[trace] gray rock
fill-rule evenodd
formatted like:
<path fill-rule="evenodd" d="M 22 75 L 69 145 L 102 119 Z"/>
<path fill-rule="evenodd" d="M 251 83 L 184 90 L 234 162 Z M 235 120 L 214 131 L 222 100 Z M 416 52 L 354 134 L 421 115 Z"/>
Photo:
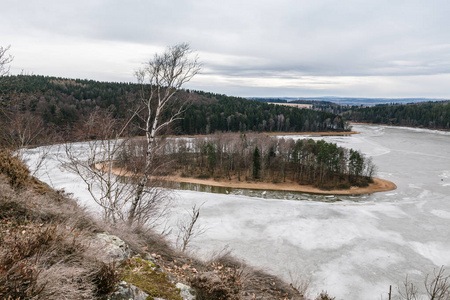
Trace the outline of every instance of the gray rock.
<path fill-rule="evenodd" d="M 145 300 L 149 295 L 137 287 L 131 284 L 124 281 L 121 281 L 118 286 L 118 289 L 113 295 L 109 296 L 108 300 Z"/>
<path fill-rule="evenodd" d="M 182 283 L 177 283 L 176 286 L 176 288 L 180 289 L 180 296 L 185 300 L 195 300 L 196 298 L 195 294 L 195 290 L 188 286 Z"/>
<path fill-rule="evenodd" d="M 108 255 L 111 259 L 120 261 L 128 259 L 131 255 L 131 251 L 129 247 L 125 242 L 115 235 L 111 235 L 107 233 L 100 233 L 96 235 L 97 237 L 104 247 L 104 248 Z"/>

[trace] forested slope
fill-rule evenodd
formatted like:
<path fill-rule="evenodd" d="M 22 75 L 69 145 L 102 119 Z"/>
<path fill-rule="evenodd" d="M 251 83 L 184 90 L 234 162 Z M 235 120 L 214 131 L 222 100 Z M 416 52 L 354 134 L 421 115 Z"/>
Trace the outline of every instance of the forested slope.
<path fill-rule="evenodd" d="M 442 102 L 430 102 L 404 105 L 400 104 L 394 105 L 379 105 L 371 107 L 365 107 L 361 108 L 353 107 L 351 110 L 344 114 L 347 119 L 357 122 L 366 122 L 378 124 L 382 124 L 406 126 L 421 127 L 436 129 L 450 129 L 450 101 L 444 101 Z"/>
<path fill-rule="evenodd" d="M 115 118 L 126 120 L 130 116 L 132 109 L 139 100 L 139 96 L 142 85 L 126 83 L 101 82 L 90 80 L 70 79 L 31 75 L 3 77 L 0 83 L 0 110 L 3 120 L 8 124 L 23 122 L 33 116 L 34 122 L 34 127 L 51 128 L 57 132 L 72 133 L 81 129 L 88 115 L 95 109 L 102 109 L 110 111 Z M 182 119 L 177 121 L 171 129 L 174 134 L 202 134 L 220 131 L 324 131 L 332 130 L 341 131 L 345 129 L 345 123 L 342 117 L 330 113 L 272 105 L 241 98 L 198 91 L 181 90 L 175 95 L 179 100 L 191 103 L 185 112 Z M 139 125 L 135 119 L 135 126 Z"/>
<path fill-rule="evenodd" d="M 271 104 L 222 95 L 200 92 L 195 93 L 215 100 L 206 105 L 193 104 L 186 113 L 182 125 L 183 133 L 212 133 L 216 131 L 253 131 L 257 132 L 266 131 L 270 132 L 319 131 L 342 131 L 347 128 L 344 119 L 340 116 L 330 113 Z"/>

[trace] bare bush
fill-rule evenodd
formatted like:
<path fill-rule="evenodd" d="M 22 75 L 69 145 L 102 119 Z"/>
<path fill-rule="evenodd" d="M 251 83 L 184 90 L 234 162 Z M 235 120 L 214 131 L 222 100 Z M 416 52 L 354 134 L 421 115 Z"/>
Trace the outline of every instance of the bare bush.
<path fill-rule="evenodd" d="M 178 233 L 177 242 L 182 252 L 184 252 L 193 238 L 197 237 L 205 232 L 205 228 L 200 227 L 196 226 L 196 224 L 199 218 L 200 214 L 201 204 L 198 208 L 195 204 L 192 209 L 187 218 L 179 220 L 177 225 L 178 229 Z"/>
<path fill-rule="evenodd" d="M 402 291 L 399 287 L 398 292 L 401 299 L 410 300 L 418 300 L 418 290 L 416 286 L 411 282 L 409 280 L 407 275 L 403 284 L 403 289 Z M 389 299 L 391 299 L 391 288 L 389 294 Z"/>
<path fill-rule="evenodd" d="M 438 271 L 434 270 L 434 276 L 431 278 L 427 275 L 425 279 L 425 288 L 430 300 L 450 300 L 450 275 L 445 275 L 445 270 L 443 266 Z"/>
<path fill-rule="evenodd" d="M 37 226 L 31 223 L 26 225 L 18 226 L 7 226 L 7 230 L 2 235 L 0 241 L 1 247 L 0 264 L 1 268 L 0 275 L 0 294 L 6 298 L 11 297 L 14 299 L 18 298 L 27 297 L 32 298 L 37 296 L 42 297 L 45 295 L 50 296 L 48 287 L 54 286 L 57 282 L 51 281 L 45 276 L 51 273 L 42 271 L 53 268 L 62 256 L 66 260 L 73 255 L 72 259 L 76 259 L 76 254 L 80 254 L 86 247 L 77 240 L 75 236 L 69 237 L 67 233 L 54 225 L 46 226 Z M 85 268 L 78 272 L 68 272 L 67 268 L 77 268 L 66 263 L 64 266 L 64 273 L 59 273 L 58 281 L 62 281 L 65 275 L 73 279 L 77 275 L 84 278 Z M 75 290 L 81 291 L 80 285 L 78 282 Z"/>
<path fill-rule="evenodd" d="M 292 272 L 289 272 L 290 282 L 290 286 L 296 291 L 298 296 L 301 297 L 309 297 L 309 291 L 311 282 L 311 278 L 307 278 L 305 279 L 301 274 L 297 274 Z"/>
<path fill-rule="evenodd" d="M 207 272 L 190 278 L 190 284 L 196 291 L 197 295 L 196 299 L 201 300 L 213 300 L 240 299 L 243 284 L 242 277 L 243 271 L 240 269 L 224 266 L 216 263 L 213 268 L 222 272 Z"/>
<path fill-rule="evenodd" d="M 121 279 L 121 274 L 118 270 L 115 262 L 105 263 L 100 261 L 100 267 L 94 275 L 93 282 L 96 287 L 95 291 L 97 296 L 103 295 L 107 295 L 111 293 L 115 290 L 117 285 Z"/>
<path fill-rule="evenodd" d="M 442 265 L 438 270 L 434 269 L 432 277 L 428 273 L 425 277 L 424 282 L 425 293 L 428 300 L 450 300 L 450 275 L 445 275 L 445 269 Z M 407 275 L 402 288 L 398 288 L 399 297 L 404 300 L 418 300 L 423 299 L 422 294 L 418 288 L 413 282 L 409 281 L 408 277 Z"/>
<path fill-rule="evenodd" d="M 322 291 L 315 299 L 316 300 L 333 300 L 336 298 L 334 297 L 329 296 L 327 292 L 326 291 Z"/>
<path fill-rule="evenodd" d="M 114 270 L 108 270 L 109 264 L 105 265 L 102 261 L 107 259 L 95 244 L 86 229 L 92 230 L 96 228 L 95 223 L 91 221 L 82 209 L 78 208 L 75 201 L 66 198 L 63 193 L 53 191 L 42 186 L 37 182 L 32 182 L 20 190 L 15 190 L 0 177 L 0 234 L 0 299 L 94 299 L 96 295 L 107 293 L 111 286 L 105 286 L 105 280 L 98 279 L 108 277 L 111 281 Z"/>
<path fill-rule="evenodd" d="M 11 186 L 18 188 L 24 187 L 29 180 L 29 171 L 27 167 L 22 163 L 18 157 L 13 155 L 11 151 L 4 149 L 0 149 L 0 174 L 6 175 Z"/>

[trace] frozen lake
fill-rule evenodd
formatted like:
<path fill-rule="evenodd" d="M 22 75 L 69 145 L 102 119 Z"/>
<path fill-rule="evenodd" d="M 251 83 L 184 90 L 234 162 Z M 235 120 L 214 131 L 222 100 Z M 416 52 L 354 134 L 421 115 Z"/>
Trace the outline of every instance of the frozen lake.
<path fill-rule="evenodd" d="M 182 190 L 176 192 L 172 224 L 195 204 L 202 205 L 200 222 L 208 230 L 192 242 L 191 249 L 194 254 L 205 255 L 229 247 L 234 255 L 245 260 L 250 264 L 280 276 L 289 281 L 289 273 L 298 274 L 304 279 L 312 279 L 311 292 L 312 296 L 323 290 L 339 299 L 353 300 L 368 299 L 386 299 L 390 284 L 394 289 L 402 283 L 406 275 L 421 288 L 425 275 L 442 266 L 450 268 L 450 133 L 416 129 L 361 125 L 355 125 L 353 129 L 362 133 L 354 136 L 323 137 L 327 140 L 345 147 L 357 149 L 372 158 L 378 169 L 377 176 L 397 183 L 398 190 L 370 195 L 329 197 L 304 194 L 287 194 L 280 197 L 269 193 L 252 195 L 236 193 L 222 194 Z M 83 204 L 94 207 L 84 186 L 77 177 L 60 168 L 56 159 L 57 151 L 56 147 L 46 161 L 46 167 L 38 173 L 38 177 L 54 187 L 72 193 Z M 38 150 L 29 150 L 32 154 Z"/>

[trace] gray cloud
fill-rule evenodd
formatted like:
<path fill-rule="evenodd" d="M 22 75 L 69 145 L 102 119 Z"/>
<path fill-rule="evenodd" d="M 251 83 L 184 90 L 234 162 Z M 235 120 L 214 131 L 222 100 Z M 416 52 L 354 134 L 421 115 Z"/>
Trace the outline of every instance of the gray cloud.
<path fill-rule="evenodd" d="M 200 53 L 200 58 L 204 60 L 204 79 L 191 83 L 238 95 L 275 91 L 279 93 L 332 94 L 372 93 L 375 97 L 384 93 L 403 94 L 398 90 L 363 88 L 353 80 L 343 84 L 348 77 L 360 77 L 366 82 L 375 77 L 383 77 L 382 83 L 389 87 L 389 82 L 396 82 L 399 87 L 408 87 L 407 78 L 434 78 L 450 74 L 450 2 L 442 0 L 419 1 L 415 0 L 347 0 L 343 1 L 329 0 L 286 0 L 276 1 L 260 0 L 236 1 L 183 0 L 160 1 L 102 1 L 98 0 L 68 1 L 42 0 L 38 1 L 15 1 L 2 6 L 0 13 L 0 43 L 12 45 L 11 52 L 17 51 L 15 63 L 26 69 L 32 67 L 32 72 L 42 71 L 51 74 L 52 70 L 58 71 L 67 58 L 60 44 L 70 43 L 74 53 L 70 60 L 97 61 L 96 72 L 76 68 L 77 63 L 69 64 L 66 73 L 82 74 L 88 78 L 92 75 L 101 80 L 134 81 L 129 70 L 137 67 L 138 62 L 150 56 L 155 48 L 186 41 Z M 325 90 L 317 90 L 306 85 L 298 88 L 289 88 L 297 78 L 300 85 L 307 76 L 313 76 L 322 81 Z M 270 78 L 278 81 L 271 86 L 246 86 L 245 81 L 249 78 L 272 84 Z M 39 64 L 39 58 L 44 55 L 37 50 L 46 47 L 55 52 Z M 103 56 L 112 56 L 119 52 L 123 63 L 103 59 L 99 49 L 105 52 Z M 450 88 L 445 85 L 437 87 L 442 97 L 450 95 Z M 330 77 L 338 77 L 336 88 L 327 83 Z M 424 87 L 416 93 L 437 93 Z M 212 76 L 217 79 L 205 86 L 208 76 Z M 108 73 L 108 65 L 113 65 L 114 73 Z M 119 67 L 129 68 L 117 73 Z M 283 86 L 281 80 L 288 80 Z"/>

